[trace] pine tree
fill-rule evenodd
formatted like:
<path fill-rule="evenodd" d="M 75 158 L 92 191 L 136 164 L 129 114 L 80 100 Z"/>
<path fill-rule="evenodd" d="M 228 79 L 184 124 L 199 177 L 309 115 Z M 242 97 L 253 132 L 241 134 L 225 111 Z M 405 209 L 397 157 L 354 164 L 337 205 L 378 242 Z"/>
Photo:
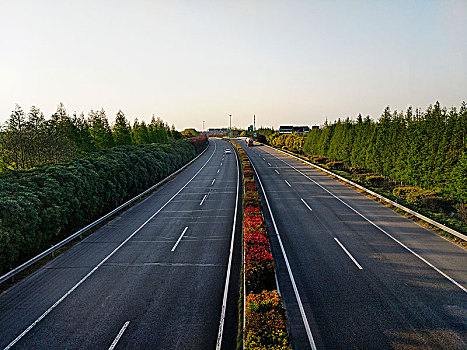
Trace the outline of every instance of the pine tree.
<path fill-rule="evenodd" d="M 113 129 L 113 135 L 114 141 L 116 145 L 128 145 L 132 144 L 131 129 L 129 123 L 126 118 L 123 112 L 119 110 L 116 115 L 115 123 Z"/>

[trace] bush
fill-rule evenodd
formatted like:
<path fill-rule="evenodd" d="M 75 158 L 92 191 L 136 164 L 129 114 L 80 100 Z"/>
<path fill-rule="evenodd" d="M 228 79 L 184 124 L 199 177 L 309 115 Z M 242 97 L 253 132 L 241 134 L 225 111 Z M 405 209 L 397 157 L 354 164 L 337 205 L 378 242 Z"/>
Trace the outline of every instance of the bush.
<path fill-rule="evenodd" d="M 393 194 L 396 198 L 401 199 L 405 201 L 410 204 L 416 205 L 420 205 L 423 198 L 436 195 L 437 193 L 431 190 L 427 190 L 416 186 L 398 186 L 393 189 Z"/>
<path fill-rule="evenodd" d="M 327 168 L 331 170 L 344 170 L 345 168 L 345 166 L 343 162 L 341 161 L 331 161 L 333 162 L 328 162 L 326 165 Z"/>
<path fill-rule="evenodd" d="M 386 181 L 386 180 L 383 176 L 379 175 L 372 175 L 374 174 L 365 176 L 364 180 L 364 184 L 368 186 L 375 187 L 383 187 Z"/>
<path fill-rule="evenodd" d="M 319 164 L 326 164 L 328 162 L 328 158 L 324 156 L 311 156 L 310 158 L 312 162 Z"/>
<path fill-rule="evenodd" d="M 243 208 L 245 208 L 251 206 L 256 207 L 260 207 L 261 205 L 261 203 L 258 192 L 256 191 L 249 191 L 244 194 L 243 201 Z"/>
<path fill-rule="evenodd" d="M 431 211 L 436 212 L 448 212 L 452 210 L 452 206 L 451 202 L 447 199 L 440 196 L 430 195 L 429 196 L 423 197 L 420 200 L 420 205 L 425 208 Z"/>
<path fill-rule="evenodd" d="M 251 294 L 246 297 L 246 322 L 244 330 L 245 332 L 245 349 L 290 349 L 287 328 L 287 320 L 280 296 L 276 290 L 270 292 L 264 291 L 258 294 Z"/>
<path fill-rule="evenodd" d="M 467 204 L 461 203 L 457 203 L 455 206 L 455 208 L 460 219 L 467 223 Z"/>
<path fill-rule="evenodd" d="M 194 147 L 196 149 L 197 153 L 200 153 L 206 146 L 208 142 L 208 140 L 207 135 L 198 135 L 200 136 L 192 137 L 190 140 L 190 142 Z"/>

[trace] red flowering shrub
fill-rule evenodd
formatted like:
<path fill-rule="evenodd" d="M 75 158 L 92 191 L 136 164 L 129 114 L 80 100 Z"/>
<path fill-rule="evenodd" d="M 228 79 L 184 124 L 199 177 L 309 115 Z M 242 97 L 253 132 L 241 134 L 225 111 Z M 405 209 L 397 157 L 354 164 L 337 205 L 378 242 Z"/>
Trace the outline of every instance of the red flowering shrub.
<path fill-rule="evenodd" d="M 259 207 L 249 206 L 244 209 L 244 216 L 257 215 L 262 215 Z"/>
<path fill-rule="evenodd" d="M 194 146 L 197 152 L 198 152 L 203 149 L 206 145 L 208 141 L 207 135 L 199 135 L 201 136 L 197 136 L 190 139 L 190 143 Z"/>
<path fill-rule="evenodd" d="M 282 349 L 280 350 L 290 349 L 287 328 L 287 321 L 285 311 L 282 306 L 281 298 L 277 291 L 264 291 L 259 294 L 251 294 L 247 296 L 246 303 L 246 313 L 245 317 L 246 323 L 244 328 L 245 334 L 245 349 L 262 349 L 266 350 L 273 349 Z"/>

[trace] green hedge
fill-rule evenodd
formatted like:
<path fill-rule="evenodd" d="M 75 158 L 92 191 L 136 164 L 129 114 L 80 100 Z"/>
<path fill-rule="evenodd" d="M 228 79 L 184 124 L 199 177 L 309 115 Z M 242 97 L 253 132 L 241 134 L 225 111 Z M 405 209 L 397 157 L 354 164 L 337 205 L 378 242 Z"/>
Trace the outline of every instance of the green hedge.
<path fill-rule="evenodd" d="M 197 152 L 189 141 L 181 140 L 166 144 L 131 146 L 121 146 L 92 153 L 80 159 L 76 159 L 60 165 L 51 165 L 24 171 L 8 171 L 0 174 L 0 273 L 4 273 L 12 267 L 16 266 L 61 240 L 72 232 L 86 225 L 159 181 L 194 158 Z"/>

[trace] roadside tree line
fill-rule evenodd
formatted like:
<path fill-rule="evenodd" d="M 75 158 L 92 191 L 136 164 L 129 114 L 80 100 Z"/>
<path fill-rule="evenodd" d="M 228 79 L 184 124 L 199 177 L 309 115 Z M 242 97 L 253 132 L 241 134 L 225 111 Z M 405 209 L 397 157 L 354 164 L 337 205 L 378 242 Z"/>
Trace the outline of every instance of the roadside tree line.
<path fill-rule="evenodd" d="M 306 135 L 269 133 L 267 140 L 270 145 L 307 156 L 311 160 L 341 174 L 361 184 L 399 201 L 403 204 L 423 212 L 433 218 L 464 232 L 467 219 L 467 105 L 464 101 L 459 108 L 443 108 L 438 102 L 424 110 L 410 108 L 405 111 L 391 111 L 388 106 L 378 120 L 373 120 L 368 116 L 364 118 L 360 115 L 354 120 L 348 118 L 330 123 L 326 121 L 320 129 L 313 129 Z M 455 220 L 464 220 L 463 224 Z"/>
<path fill-rule="evenodd" d="M 181 134 L 173 127 L 171 128 L 159 118 L 153 116 L 149 125 L 137 119 L 131 124 L 121 110 L 117 112 L 114 124 L 110 124 L 103 109 L 97 111 L 91 110 L 86 118 L 83 113 L 70 115 L 67 112 L 63 104 L 59 104 L 56 112 L 47 120 L 41 110 L 33 106 L 27 114 L 19 105 L 14 110 L 7 121 L 0 129 L 0 171 L 7 169 L 29 169 L 43 164 L 63 162 L 90 152 L 123 145 L 137 145 L 153 143 L 161 143 L 183 138 Z"/>

